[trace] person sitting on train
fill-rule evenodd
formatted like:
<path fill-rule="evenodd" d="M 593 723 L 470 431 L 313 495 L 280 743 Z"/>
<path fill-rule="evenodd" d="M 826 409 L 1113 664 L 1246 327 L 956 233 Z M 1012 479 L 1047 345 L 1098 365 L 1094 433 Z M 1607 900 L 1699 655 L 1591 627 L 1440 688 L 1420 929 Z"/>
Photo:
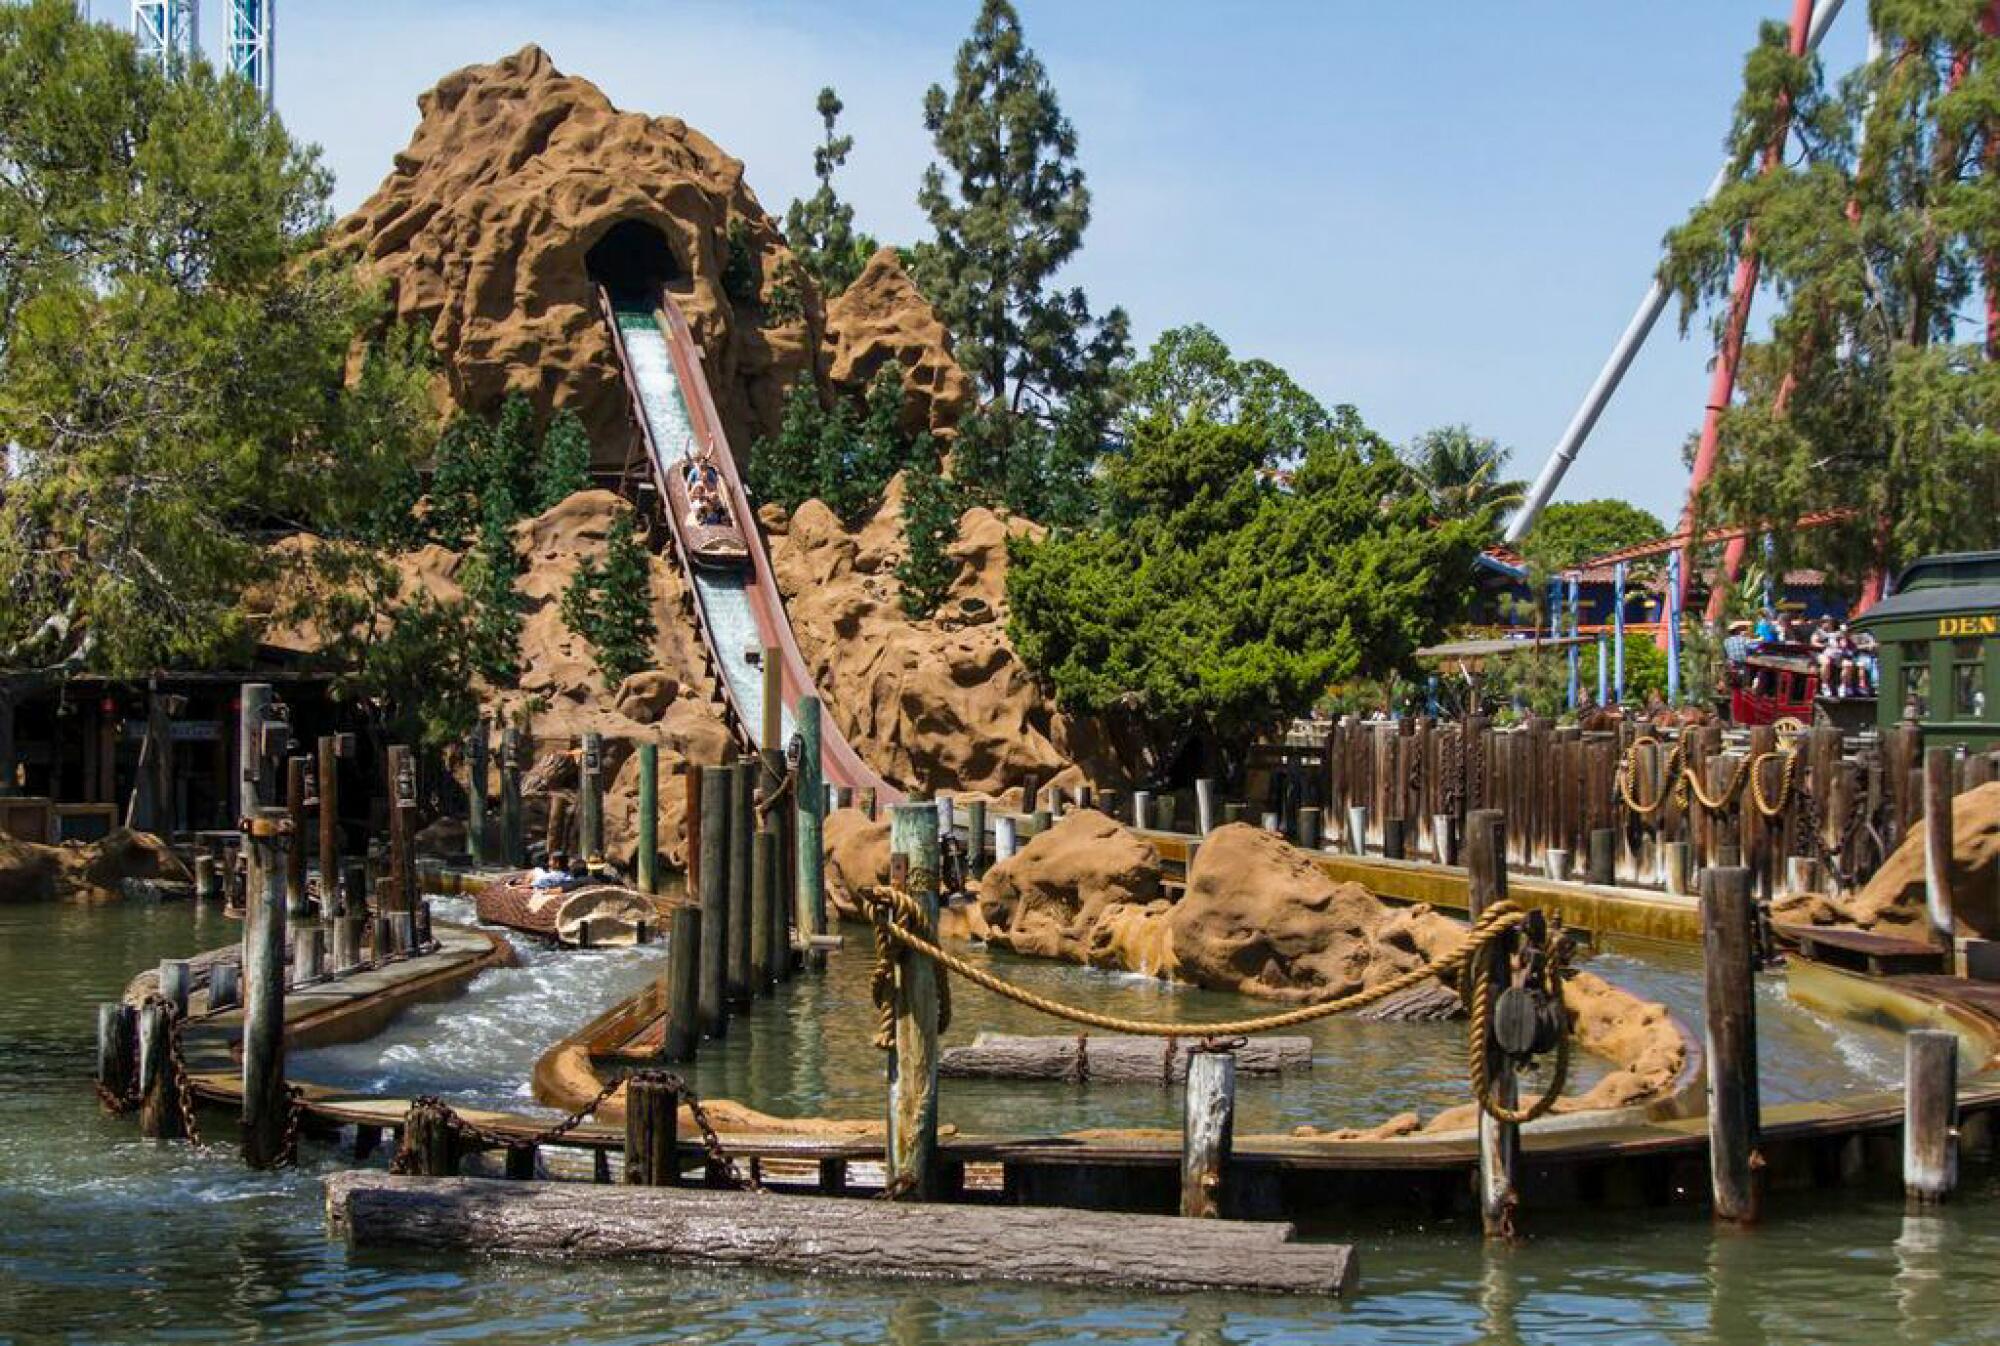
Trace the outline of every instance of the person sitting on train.
<path fill-rule="evenodd" d="M 1817 627 L 1812 633 L 1809 641 L 1818 670 L 1821 690 L 1828 695 L 1837 695 L 1844 665 L 1842 631 L 1830 614 L 1822 617 Z"/>
<path fill-rule="evenodd" d="M 1875 696 L 1876 692 L 1879 666 L 1877 639 L 1868 631 L 1851 632 L 1844 626 L 1848 647 L 1843 684 L 1844 694 L 1850 696 Z"/>
<path fill-rule="evenodd" d="M 1723 644 L 1725 658 L 1728 664 L 1736 666 L 1744 663 L 1754 642 L 1751 633 L 1751 624 L 1746 621 L 1731 622 Z"/>
<path fill-rule="evenodd" d="M 1759 643 L 1778 643 L 1782 641 L 1783 635 L 1775 611 L 1766 608 L 1760 615 L 1755 627 L 1754 636 Z"/>

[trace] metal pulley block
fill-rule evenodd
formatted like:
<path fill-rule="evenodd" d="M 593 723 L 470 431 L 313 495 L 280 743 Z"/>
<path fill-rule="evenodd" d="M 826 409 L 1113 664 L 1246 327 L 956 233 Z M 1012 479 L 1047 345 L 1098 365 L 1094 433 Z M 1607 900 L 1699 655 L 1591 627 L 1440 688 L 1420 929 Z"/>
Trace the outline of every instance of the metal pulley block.
<path fill-rule="evenodd" d="M 1494 1043 L 1508 1056 L 1518 1062 L 1524 1061 L 1536 1051 L 1542 1016 L 1537 994 L 1523 986 L 1508 986 L 1496 997 L 1492 1013 L 1491 1031 Z"/>

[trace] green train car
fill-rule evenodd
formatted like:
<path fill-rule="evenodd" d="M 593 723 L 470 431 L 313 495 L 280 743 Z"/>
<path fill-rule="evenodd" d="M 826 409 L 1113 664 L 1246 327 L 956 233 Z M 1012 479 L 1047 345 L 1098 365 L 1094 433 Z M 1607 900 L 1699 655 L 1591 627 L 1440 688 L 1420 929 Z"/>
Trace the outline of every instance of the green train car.
<path fill-rule="evenodd" d="M 1974 752 L 2000 747 L 2000 550 L 1927 556 L 1911 564 L 1898 579 L 1897 591 L 1851 624 L 1875 636 L 1881 661 L 1878 718 L 1882 730 L 1912 720 L 1921 727 L 1925 747 L 1963 745 Z"/>

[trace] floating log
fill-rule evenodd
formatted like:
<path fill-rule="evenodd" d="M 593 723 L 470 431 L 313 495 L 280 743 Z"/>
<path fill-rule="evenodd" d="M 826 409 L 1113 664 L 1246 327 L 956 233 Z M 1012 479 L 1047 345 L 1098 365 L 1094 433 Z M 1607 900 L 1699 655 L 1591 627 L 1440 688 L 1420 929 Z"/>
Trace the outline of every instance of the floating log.
<path fill-rule="evenodd" d="M 1198 1038 L 1174 1039 L 1102 1034 L 1043 1036 L 980 1032 L 972 1044 L 949 1048 L 943 1052 L 939 1071 L 944 1077 L 1032 1080 L 1085 1081 L 1158 1085 L 1185 1080 L 1190 1059 L 1200 1045 Z M 1307 1035 L 1254 1037 L 1236 1050 L 1236 1072 L 1243 1075 L 1273 1076 L 1312 1069 L 1312 1041 Z"/>
<path fill-rule="evenodd" d="M 611 1187 L 466 1178 L 423 1178 L 356 1169 L 326 1179 L 328 1229 L 354 1247 L 388 1246 L 577 1257 L 650 1257 L 694 1265 L 749 1265 L 816 1273 L 963 1281 L 999 1280 L 1188 1291 L 1340 1294 L 1353 1289 L 1358 1264 L 1347 1245 L 1295 1242 L 1292 1225 L 1049 1209 L 854 1201 L 670 1187 Z"/>

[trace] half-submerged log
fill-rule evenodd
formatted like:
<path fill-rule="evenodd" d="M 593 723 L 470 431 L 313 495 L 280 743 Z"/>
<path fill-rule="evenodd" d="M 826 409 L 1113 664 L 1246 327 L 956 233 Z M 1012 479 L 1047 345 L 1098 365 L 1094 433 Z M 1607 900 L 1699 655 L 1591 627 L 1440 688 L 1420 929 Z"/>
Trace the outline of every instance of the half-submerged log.
<path fill-rule="evenodd" d="M 672 1187 L 619 1187 L 459 1178 L 425 1178 L 356 1169 L 326 1179 L 328 1230 L 356 1247 L 392 1246 L 570 1257 L 651 1257 L 693 1265 L 751 1265 L 817 1273 L 966 1281 L 997 1280 L 1192 1291 L 1340 1294 L 1354 1288 L 1355 1254 L 1347 1245 L 1294 1242 L 1292 1225 L 1049 1209 L 849 1201 Z"/>
<path fill-rule="evenodd" d="M 1200 1046 L 1200 1040 L 1093 1034 L 1035 1036 L 980 1032 L 972 1043 L 943 1051 L 940 1069 L 944 1077 L 1146 1084 L 1157 1085 L 1185 1081 L 1190 1055 Z M 1253 1037 L 1235 1051 L 1238 1075 L 1277 1075 L 1311 1070 L 1313 1050 L 1311 1038 L 1302 1035 Z"/>

